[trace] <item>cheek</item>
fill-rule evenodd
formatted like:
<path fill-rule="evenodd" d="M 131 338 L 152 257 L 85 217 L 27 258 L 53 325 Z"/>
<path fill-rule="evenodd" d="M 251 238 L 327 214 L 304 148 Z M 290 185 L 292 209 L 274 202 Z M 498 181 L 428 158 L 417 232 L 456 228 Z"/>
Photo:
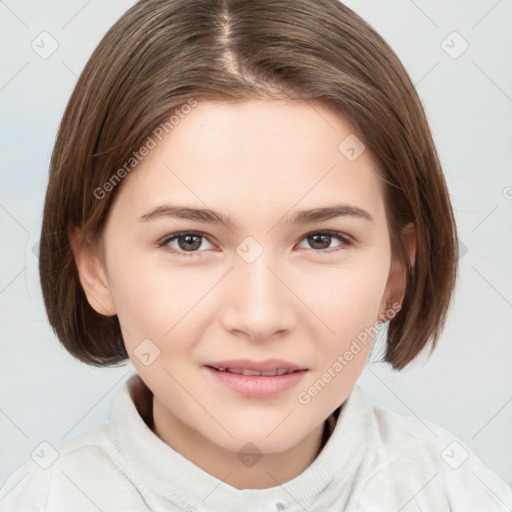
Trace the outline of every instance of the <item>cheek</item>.
<path fill-rule="evenodd" d="M 309 289 L 308 304 L 320 319 L 311 324 L 313 331 L 308 335 L 317 342 L 318 354 L 316 378 L 320 375 L 322 381 L 336 381 L 336 391 L 333 403 L 344 398 L 350 390 L 364 368 L 376 330 L 379 309 L 385 289 L 389 270 L 384 262 L 335 269 L 330 269 L 330 274 L 324 276 L 326 285 L 322 287 L 317 286 Z M 329 398 L 326 393 L 323 398 Z"/>
<path fill-rule="evenodd" d="M 308 337 L 315 342 L 317 355 L 315 359 L 314 370 L 302 386 L 297 398 L 298 402 L 305 405 L 311 404 L 324 410 L 331 411 L 338 407 L 347 397 L 364 369 L 372 345 L 380 303 L 386 282 L 380 272 L 364 272 L 345 269 L 334 274 L 326 287 L 317 287 L 309 293 L 308 304 L 318 317 L 306 324 L 309 328 Z"/>
<path fill-rule="evenodd" d="M 123 334 L 126 345 L 133 350 L 144 338 L 153 339 L 160 348 L 164 349 L 172 338 L 186 339 L 184 330 L 197 323 L 197 312 L 202 311 L 201 302 L 218 280 L 211 272 L 205 273 L 196 269 L 173 266 L 164 262 L 155 262 L 148 258 L 131 254 L 130 258 L 123 258 L 118 265 L 111 266 L 111 289 L 118 316 L 123 328 Z M 180 346 L 173 343 L 174 350 L 179 350 Z"/>
<path fill-rule="evenodd" d="M 358 334 L 353 330 L 363 329 L 375 323 L 386 286 L 389 269 L 385 263 L 377 264 L 353 265 L 336 268 L 332 268 L 317 279 L 313 287 L 313 281 L 302 289 L 302 296 L 307 298 L 306 302 L 317 316 L 327 324 L 326 332 L 335 331 L 331 339 L 346 338 L 345 333 L 352 336 Z"/>

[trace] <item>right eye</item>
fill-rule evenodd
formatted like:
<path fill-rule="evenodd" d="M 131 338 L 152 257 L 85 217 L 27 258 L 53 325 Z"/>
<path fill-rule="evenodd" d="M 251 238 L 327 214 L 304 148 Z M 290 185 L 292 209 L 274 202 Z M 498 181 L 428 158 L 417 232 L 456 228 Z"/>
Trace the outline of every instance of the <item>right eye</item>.
<path fill-rule="evenodd" d="M 211 244 L 205 234 L 201 232 L 191 232 L 181 232 L 172 234 L 159 243 L 159 246 L 167 250 L 168 248 L 172 252 L 187 256 L 191 256 L 195 253 L 204 251 L 199 250 L 203 245 L 204 241 Z"/>

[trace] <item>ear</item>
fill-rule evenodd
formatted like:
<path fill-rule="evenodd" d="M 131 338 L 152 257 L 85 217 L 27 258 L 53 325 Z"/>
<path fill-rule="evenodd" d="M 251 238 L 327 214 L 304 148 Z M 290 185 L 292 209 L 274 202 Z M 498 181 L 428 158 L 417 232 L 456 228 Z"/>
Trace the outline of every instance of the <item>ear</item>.
<path fill-rule="evenodd" d="M 406 289 L 406 269 L 398 262 L 393 259 L 391 266 L 386 286 L 379 309 L 378 322 L 385 322 L 393 318 L 398 312 L 401 306 Z M 411 266 L 414 266 L 415 261 L 416 243 L 416 237 L 414 225 L 410 222 L 402 229 L 402 235 L 407 253 Z"/>
<path fill-rule="evenodd" d="M 112 316 L 116 314 L 116 310 L 103 263 L 96 247 L 92 247 L 89 243 L 85 242 L 81 236 L 78 228 L 69 227 L 67 234 L 74 256 L 79 276 L 80 282 L 90 305 L 97 313 L 106 316 Z"/>

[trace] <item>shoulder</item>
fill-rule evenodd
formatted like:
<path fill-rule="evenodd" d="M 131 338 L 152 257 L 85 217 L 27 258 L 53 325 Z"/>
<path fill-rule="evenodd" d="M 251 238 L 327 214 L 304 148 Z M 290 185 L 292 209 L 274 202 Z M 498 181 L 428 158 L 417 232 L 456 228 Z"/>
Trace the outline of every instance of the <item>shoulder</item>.
<path fill-rule="evenodd" d="M 512 489 L 495 474 L 486 467 L 477 455 L 463 442 L 435 423 L 412 416 L 405 416 L 371 405 L 374 428 L 376 435 L 376 447 L 368 478 L 365 483 L 360 502 L 361 510 L 381 510 L 377 507 L 385 503 L 404 511 L 432 510 L 436 506 L 438 510 L 467 511 L 471 510 L 504 511 L 512 510 Z"/>
<path fill-rule="evenodd" d="M 0 509 L 5 512 L 32 511 L 51 511 L 55 512 L 111 510 L 141 511 L 146 510 L 138 493 L 126 476 L 121 472 L 109 455 L 112 441 L 108 423 L 54 447 L 48 443 L 41 443 L 33 453 L 31 458 L 15 471 L 0 490 Z"/>

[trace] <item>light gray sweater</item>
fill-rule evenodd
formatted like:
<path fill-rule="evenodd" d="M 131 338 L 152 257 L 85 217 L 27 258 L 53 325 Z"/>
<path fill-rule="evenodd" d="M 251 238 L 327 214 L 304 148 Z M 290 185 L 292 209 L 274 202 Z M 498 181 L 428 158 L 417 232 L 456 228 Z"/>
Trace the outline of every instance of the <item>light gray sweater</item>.
<path fill-rule="evenodd" d="M 342 409 L 334 430 L 326 445 L 310 466 L 298 476 L 280 486 L 264 489 L 239 490 L 226 484 L 204 471 L 170 447 L 151 431 L 138 413 L 125 384 L 113 407 L 110 421 L 91 431 L 68 441 L 55 448 L 44 444 L 37 455 L 14 473 L 0 491 L 0 511 L 5 512 L 37 511 L 72 512 L 184 511 L 189 512 L 337 512 L 345 511 L 406 512 L 477 512 L 512 511 L 512 490 L 489 469 L 463 443 L 435 424 L 377 408 L 368 402 L 358 386 L 354 388 Z"/>

